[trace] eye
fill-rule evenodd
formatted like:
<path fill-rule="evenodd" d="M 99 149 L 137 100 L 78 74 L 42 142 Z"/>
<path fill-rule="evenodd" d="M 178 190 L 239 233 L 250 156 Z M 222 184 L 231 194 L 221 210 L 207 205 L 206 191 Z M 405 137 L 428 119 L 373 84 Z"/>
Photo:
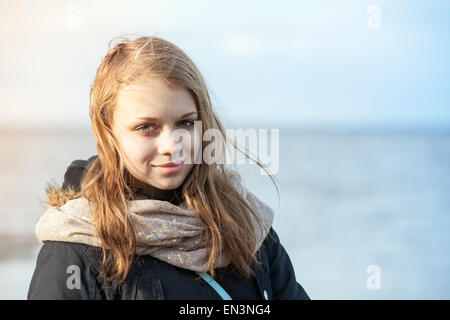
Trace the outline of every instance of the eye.
<path fill-rule="evenodd" d="M 152 129 L 147 129 L 150 128 L 155 128 L 155 126 L 150 124 L 145 124 L 147 125 L 143 125 L 136 129 L 139 131 L 144 132 L 142 133 L 147 133 L 153 131 Z"/>
<path fill-rule="evenodd" d="M 194 125 L 194 121 L 188 120 L 184 120 L 179 122 L 182 123 L 182 126 L 187 126 L 189 127 Z"/>

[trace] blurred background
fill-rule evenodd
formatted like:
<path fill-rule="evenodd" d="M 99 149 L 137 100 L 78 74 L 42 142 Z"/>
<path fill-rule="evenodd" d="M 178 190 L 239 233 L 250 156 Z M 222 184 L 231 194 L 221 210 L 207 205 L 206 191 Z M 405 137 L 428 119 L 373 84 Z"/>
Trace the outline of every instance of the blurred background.
<path fill-rule="evenodd" d="M 0 299 L 25 299 L 40 247 L 33 230 L 43 210 L 46 182 L 62 182 L 66 167 L 75 159 L 86 159 L 96 153 L 88 114 L 90 86 L 110 40 L 119 35 L 160 36 L 182 48 L 198 66 L 208 84 L 214 104 L 226 127 L 278 129 L 280 166 L 275 176 L 280 182 L 280 199 L 269 179 L 253 165 L 239 166 L 248 188 L 275 210 L 274 226 L 293 263 L 298 281 L 313 299 L 450 299 L 450 196 L 450 107 L 449 103 L 450 5 L 448 1 L 388 0 L 318 1 L 112 1 L 19 0 L 0 2 L 0 178 Z"/>

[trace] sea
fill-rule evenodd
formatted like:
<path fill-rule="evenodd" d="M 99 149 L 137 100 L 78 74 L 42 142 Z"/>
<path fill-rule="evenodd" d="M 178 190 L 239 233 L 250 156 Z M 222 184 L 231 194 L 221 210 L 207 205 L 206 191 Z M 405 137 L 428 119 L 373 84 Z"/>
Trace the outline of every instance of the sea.
<path fill-rule="evenodd" d="M 273 227 L 290 259 L 297 281 L 312 299 L 376 300 L 385 299 L 450 299 L 450 130 L 418 129 L 375 129 L 279 128 L 279 142 L 270 150 L 277 153 L 279 165 L 274 175 L 276 187 L 268 175 L 261 174 L 260 168 L 251 162 L 236 165 L 247 188 L 275 211 Z M 86 159 L 97 153 L 91 131 L 87 129 L 10 129 L 0 131 L 0 288 L 0 299 L 25 299 L 41 245 L 35 237 L 35 225 L 44 209 L 45 187 L 48 182 L 62 183 L 67 166 L 75 159 Z"/>

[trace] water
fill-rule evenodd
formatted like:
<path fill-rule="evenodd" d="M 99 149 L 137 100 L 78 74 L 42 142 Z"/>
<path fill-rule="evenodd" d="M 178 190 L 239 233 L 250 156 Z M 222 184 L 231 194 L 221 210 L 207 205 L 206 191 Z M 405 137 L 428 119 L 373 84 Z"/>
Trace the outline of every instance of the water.
<path fill-rule="evenodd" d="M 269 178 L 260 175 L 257 167 L 249 165 L 239 167 L 248 188 L 275 210 L 274 227 L 290 257 L 298 280 L 313 299 L 450 299 L 450 256 L 447 249 L 450 244 L 450 201 L 448 195 L 450 183 L 450 134 L 439 132 L 341 132 L 284 130 L 280 128 L 280 170 L 276 176 L 280 183 L 280 204 Z M 39 247 L 34 235 L 34 226 L 43 210 L 39 201 L 45 197 L 44 189 L 46 181 L 53 180 L 61 183 L 67 166 L 73 159 L 85 159 L 96 153 L 91 133 L 87 131 L 9 132 L 0 133 L 0 141 L 3 151 L 0 157 L 1 184 L 0 188 L 0 284 L 2 288 L 0 299 L 25 299 Z M 367 270 L 374 265 L 378 267 L 380 289 L 369 289 L 367 281 L 374 278 Z"/>

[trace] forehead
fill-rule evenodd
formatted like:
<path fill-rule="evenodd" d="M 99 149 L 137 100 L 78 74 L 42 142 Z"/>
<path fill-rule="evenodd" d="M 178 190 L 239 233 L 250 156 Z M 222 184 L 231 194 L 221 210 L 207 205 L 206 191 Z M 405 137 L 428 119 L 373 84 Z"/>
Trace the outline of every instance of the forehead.
<path fill-rule="evenodd" d="M 190 111 L 196 111 L 196 107 L 194 99 L 187 89 L 180 86 L 170 86 L 162 80 L 154 79 L 147 79 L 121 89 L 118 94 L 117 104 L 114 113 L 115 117 L 120 118 L 154 117 L 159 118 L 175 118 Z"/>

